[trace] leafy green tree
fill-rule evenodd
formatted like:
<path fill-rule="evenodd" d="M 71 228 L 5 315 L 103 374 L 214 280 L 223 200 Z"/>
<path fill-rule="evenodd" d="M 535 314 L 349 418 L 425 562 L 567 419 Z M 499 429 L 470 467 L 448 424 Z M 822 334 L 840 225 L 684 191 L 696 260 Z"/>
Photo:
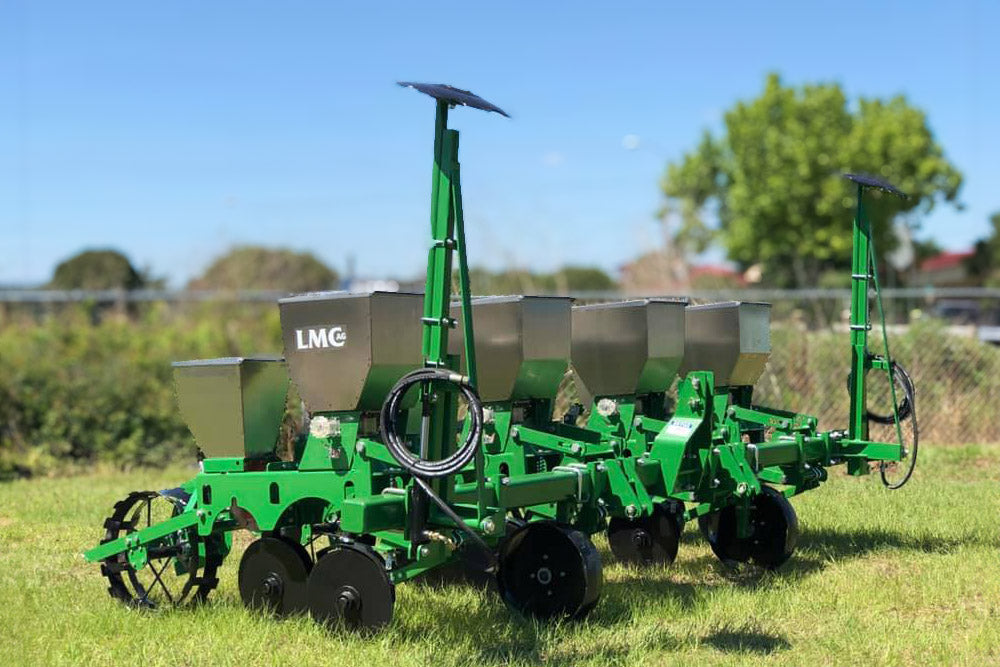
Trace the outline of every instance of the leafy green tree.
<path fill-rule="evenodd" d="M 993 286 L 1000 283 L 1000 212 L 996 212 L 990 217 L 991 231 L 989 235 L 977 241 L 973 249 L 973 256 L 967 260 L 967 266 L 970 275 L 974 277 L 979 282 Z"/>
<path fill-rule="evenodd" d="M 235 247 L 226 254 L 216 259 L 206 270 L 203 275 L 191 281 L 188 287 L 194 289 L 221 289 L 238 290 L 242 289 L 283 290 L 301 292 L 333 289 L 338 286 L 338 274 L 309 252 L 299 253 L 286 249 L 274 249 L 251 246 Z"/>
<path fill-rule="evenodd" d="M 565 266 L 552 275 L 553 287 L 555 291 L 583 292 L 588 291 L 609 291 L 617 288 L 616 282 L 604 271 L 596 267 L 576 266 Z"/>
<path fill-rule="evenodd" d="M 478 267 L 470 268 L 470 285 L 473 293 L 479 295 L 557 293 L 613 290 L 617 288 L 616 282 L 604 271 L 596 267 L 566 266 L 553 273 L 532 273 L 524 270 L 516 269 L 494 272 Z"/>
<path fill-rule="evenodd" d="M 900 213 L 907 213 L 913 225 L 941 199 L 955 203 L 962 181 L 962 174 L 948 161 L 929 128 L 925 114 L 899 95 L 888 100 L 861 98 L 851 105 L 838 84 L 806 85 L 800 88 L 784 86 L 777 75 L 771 74 L 758 98 L 739 102 L 725 113 L 725 132 L 719 136 L 706 132 L 696 147 L 678 162 L 669 164 L 660 187 L 668 200 L 664 212 L 678 214 L 681 222 L 675 232 L 676 241 L 689 250 L 702 250 L 712 241 L 720 241 L 730 258 L 744 267 L 761 261 L 767 283 L 788 286 L 815 285 L 824 271 L 849 267 L 854 200 L 851 184 L 836 176 L 843 172 L 861 172 L 880 176 L 911 195 L 905 202 L 873 192 L 868 207 L 875 225 L 876 248 L 884 254 L 897 242 L 885 221 Z M 717 228 L 705 223 L 710 214 L 718 220 Z"/>
<path fill-rule="evenodd" d="M 128 290 L 140 288 L 146 285 L 146 277 L 134 268 L 126 256 L 115 250 L 105 249 L 84 251 L 60 263 L 56 268 L 48 287 L 55 289 L 80 289 L 91 290 L 124 289 Z"/>

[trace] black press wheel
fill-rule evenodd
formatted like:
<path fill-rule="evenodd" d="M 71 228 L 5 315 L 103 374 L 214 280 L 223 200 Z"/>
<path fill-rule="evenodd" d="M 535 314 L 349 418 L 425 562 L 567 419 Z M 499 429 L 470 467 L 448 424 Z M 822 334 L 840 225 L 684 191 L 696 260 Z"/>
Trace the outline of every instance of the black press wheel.
<path fill-rule="evenodd" d="M 312 567 L 312 561 L 302 545 L 286 537 L 265 536 L 253 542 L 244 553 L 239 566 L 238 582 L 241 597 L 247 608 L 260 609 L 282 617 L 307 611 L 307 580 Z"/>
<path fill-rule="evenodd" d="M 579 531 L 547 520 L 527 523 L 511 535 L 503 544 L 499 556 L 498 586 L 502 597 L 508 606 L 521 615 L 541 620 L 564 618 L 581 618 L 595 606 L 599 598 L 603 579 L 601 562 L 598 552 L 588 537 Z"/>
<path fill-rule="evenodd" d="M 192 527 L 171 534 L 147 547 L 147 564 L 137 570 L 129 560 L 126 552 L 102 561 L 101 572 L 108 581 L 110 595 L 132 607 L 151 608 L 185 605 L 204 601 L 218 583 L 216 572 L 225 555 L 225 546 L 221 536 L 199 537 L 196 529 Z M 184 510 L 186 498 L 150 491 L 132 492 L 115 505 L 112 514 L 104 522 L 105 533 L 101 542 L 106 543 L 176 516 Z"/>
<path fill-rule="evenodd" d="M 668 565 L 674 562 L 678 551 L 679 537 L 678 522 L 674 513 L 665 505 L 656 505 L 652 515 L 633 518 L 614 517 L 610 520 L 607 535 L 612 554 L 621 562 L 634 565 Z"/>
<path fill-rule="evenodd" d="M 761 493 L 754 498 L 751 505 L 751 535 L 745 538 L 737 538 L 736 506 L 728 506 L 713 514 L 699 518 L 699 527 L 711 546 L 713 553 L 724 563 L 731 566 L 751 560 L 760 567 L 770 570 L 776 569 L 789 559 L 794 551 L 799 535 L 797 517 L 791 504 L 781 493 L 769 486 L 762 486 Z"/>
<path fill-rule="evenodd" d="M 375 631 L 387 625 L 392 619 L 395 599 L 395 590 L 386 570 L 384 561 L 371 547 L 359 543 L 337 545 L 322 551 L 308 579 L 308 608 L 314 620 L 331 628 L 343 626 L 351 630 L 366 631 Z"/>

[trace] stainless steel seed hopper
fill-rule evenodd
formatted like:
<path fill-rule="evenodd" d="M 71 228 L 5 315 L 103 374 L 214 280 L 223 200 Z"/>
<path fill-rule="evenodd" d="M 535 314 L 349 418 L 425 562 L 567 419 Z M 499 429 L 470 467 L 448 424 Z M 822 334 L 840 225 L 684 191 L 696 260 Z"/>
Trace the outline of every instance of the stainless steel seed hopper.
<path fill-rule="evenodd" d="M 206 457 L 244 457 L 250 459 L 268 458 L 274 452 L 284 411 L 289 377 L 281 357 L 255 356 L 174 362 L 174 376 L 180 410 L 199 447 Z"/>
<path fill-rule="evenodd" d="M 389 389 L 406 373 L 422 366 L 421 343 L 421 318 L 423 311 L 423 296 L 418 294 L 381 292 L 354 294 L 325 292 L 280 299 L 279 306 L 285 353 L 290 373 L 308 410 L 312 413 L 339 411 L 378 411 Z"/>
<path fill-rule="evenodd" d="M 732 301 L 687 307 L 685 328 L 686 336 L 684 360 L 681 369 L 682 375 L 696 370 L 713 371 L 716 386 L 753 386 L 763 372 L 771 352 L 770 333 L 770 304 L 766 303 Z"/>
<path fill-rule="evenodd" d="M 472 301 L 476 358 L 478 373 L 478 390 L 483 402 L 554 398 L 569 366 L 572 300 L 566 297 L 515 296 L 481 297 Z M 464 337 L 460 326 L 451 334 L 449 353 L 462 354 Z M 459 309 L 453 306 L 452 317 L 459 318 Z M 465 371 L 464 357 L 461 366 Z"/>
<path fill-rule="evenodd" d="M 572 361 L 577 377 L 592 396 L 612 396 L 661 392 L 668 389 L 679 369 L 685 350 L 685 300 L 643 299 L 573 307 L 572 316 Z"/>

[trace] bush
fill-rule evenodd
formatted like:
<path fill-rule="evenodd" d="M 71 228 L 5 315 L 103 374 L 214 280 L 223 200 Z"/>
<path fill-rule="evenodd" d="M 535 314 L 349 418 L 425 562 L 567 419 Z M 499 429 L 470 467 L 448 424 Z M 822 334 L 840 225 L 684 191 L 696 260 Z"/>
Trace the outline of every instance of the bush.
<path fill-rule="evenodd" d="M 338 274 L 310 253 L 298 253 L 285 249 L 274 249 L 251 246 L 236 247 L 225 255 L 216 259 L 200 277 L 190 282 L 189 287 L 193 289 L 213 289 L 236 290 L 252 289 L 265 290 L 286 290 L 290 292 L 304 292 L 335 289 L 338 284 Z"/>
<path fill-rule="evenodd" d="M 131 264 L 129 260 L 121 253 L 113 250 L 89 250 L 80 253 L 58 265 L 49 284 L 49 288 L 70 290 L 77 289 L 93 290 L 116 289 L 136 289 L 144 286 L 146 279 Z"/>
<path fill-rule="evenodd" d="M 137 321 L 110 318 L 94 326 L 84 308 L 43 323 L 13 323 L 0 330 L 0 476 L 46 472 L 67 463 L 106 462 L 120 466 L 159 465 L 171 460 L 193 457 L 195 443 L 178 413 L 174 395 L 171 364 L 174 360 L 277 352 L 282 348 L 277 310 L 270 305 L 264 313 L 248 307 L 204 303 L 187 312 L 172 312 L 159 305 L 148 309 Z"/>
<path fill-rule="evenodd" d="M 170 363 L 175 360 L 279 352 L 281 348 L 280 322 L 274 304 L 204 304 L 188 306 L 150 305 L 134 319 L 110 318 L 94 325 L 86 308 L 80 307 L 43 322 L 13 322 L 0 326 L 0 477 L 43 473 L 74 464 L 108 463 L 120 467 L 143 465 L 158 466 L 173 460 L 193 460 L 195 445 L 176 407 Z M 995 442 L 1000 436 L 995 426 L 995 406 L 1000 400 L 1000 350 L 950 333 L 939 323 L 922 319 L 892 338 L 893 354 L 910 372 L 915 380 L 922 441 L 932 443 Z M 847 332 L 803 332 L 785 321 L 772 325 L 772 356 L 755 393 L 756 402 L 819 416 L 822 429 L 843 428 L 847 426 L 849 345 Z M 282 441 L 287 445 L 298 421 L 298 399 L 291 388 Z M 556 407 L 559 416 L 579 397 L 572 380 L 564 381 Z M 876 329 L 871 341 L 872 350 L 880 351 L 880 338 Z"/>

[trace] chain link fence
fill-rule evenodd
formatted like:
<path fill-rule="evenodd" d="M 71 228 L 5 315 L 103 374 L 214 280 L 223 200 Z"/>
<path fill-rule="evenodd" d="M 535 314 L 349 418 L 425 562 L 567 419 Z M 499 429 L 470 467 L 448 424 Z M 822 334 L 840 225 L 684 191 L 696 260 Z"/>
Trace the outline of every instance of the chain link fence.
<path fill-rule="evenodd" d="M 909 371 L 918 390 L 916 403 L 922 441 L 941 444 L 1000 442 L 997 408 L 1000 403 L 1000 347 L 991 343 L 1000 327 L 1000 289 L 925 290 L 887 290 L 884 295 L 892 357 Z M 847 378 L 850 356 L 847 311 L 850 294 L 844 290 L 759 290 L 755 291 L 696 292 L 691 300 L 696 303 L 730 300 L 765 301 L 772 303 L 772 353 L 767 367 L 756 388 L 755 403 L 815 415 L 824 429 L 846 428 L 848 408 Z M 144 307 L 166 308 L 177 312 L 208 309 L 221 312 L 234 307 L 269 314 L 277 293 L 69 293 L 21 292 L 14 298 L 0 291 L 0 329 L 17 314 L 48 321 L 61 319 L 60 309 L 91 304 L 96 314 L 105 311 L 119 318 L 141 318 Z M 872 410 L 889 413 L 887 375 L 873 371 L 870 379 Z M 560 413 L 580 399 L 570 377 L 563 387 L 556 409 Z M 577 294 L 578 302 L 595 302 L 626 298 L 620 294 Z M 882 354 L 882 339 L 876 316 L 869 343 L 873 352 Z"/>
<path fill-rule="evenodd" d="M 890 356 L 907 370 L 916 385 L 916 405 L 921 442 L 943 444 L 1000 442 L 1000 347 L 996 344 L 1000 298 L 994 291 L 976 289 L 929 295 L 925 290 L 897 290 L 884 296 Z M 851 353 L 849 338 L 849 292 L 837 290 L 793 291 L 698 293 L 691 302 L 702 303 L 725 300 L 767 301 L 772 304 L 771 353 L 767 366 L 755 389 L 755 403 L 816 416 L 822 430 L 847 428 L 849 405 L 848 381 Z M 873 370 L 868 377 L 869 409 L 880 414 L 892 414 L 890 384 L 887 373 Z M 571 378 L 564 383 L 556 411 L 563 411 L 580 398 Z M 874 354 L 884 354 L 884 342 L 873 302 L 873 325 L 868 344 Z M 586 297 L 591 301 L 607 300 L 607 295 Z"/>

